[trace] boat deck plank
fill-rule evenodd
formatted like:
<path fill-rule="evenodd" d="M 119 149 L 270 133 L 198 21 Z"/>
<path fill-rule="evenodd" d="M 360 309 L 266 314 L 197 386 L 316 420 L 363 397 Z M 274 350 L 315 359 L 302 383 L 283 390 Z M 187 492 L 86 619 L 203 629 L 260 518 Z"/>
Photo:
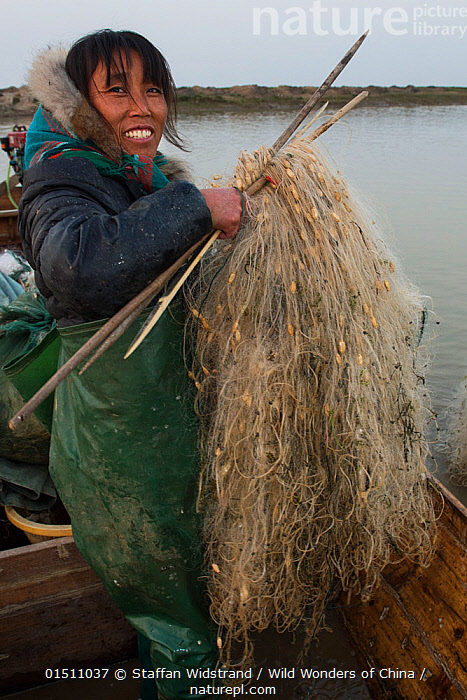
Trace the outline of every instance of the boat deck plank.
<path fill-rule="evenodd" d="M 437 506 L 441 515 L 439 525 L 436 553 L 430 567 L 423 569 L 406 561 L 392 567 L 387 567 L 382 584 L 369 604 L 359 604 L 358 597 L 350 597 L 349 606 L 341 609 L 343 621 L 365 667 L 376 669 L 375 678 L 367 681 L 375 698 L 389 698 L 409 700 L 431 700 L 467 698 L 467 564 L 465 538 L 467 531 L 467 510 L 446 489 L 435 482 Z M 415 672 L 415 678 L 380 678 L 379 670 L 388 668 Z"/>
<path fill-rule="evenodd" d="M 72 538 L 61 538 L 57 540 L 19 548 L 0 553 L 1 606 L 0 613 L 0 693 L 19 689 L 46 682 L 45 668 L 88 667 L 116 662 L 136 655 L 136 634 L 79 553 Z"/>

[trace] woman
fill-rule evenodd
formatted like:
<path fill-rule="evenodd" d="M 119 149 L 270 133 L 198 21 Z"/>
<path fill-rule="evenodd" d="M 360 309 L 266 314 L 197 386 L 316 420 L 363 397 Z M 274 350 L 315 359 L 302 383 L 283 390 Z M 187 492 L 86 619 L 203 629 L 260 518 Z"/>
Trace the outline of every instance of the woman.
<path fill-rule="evenodd" d="M 175 124 L 175 91 L 170 71 L 163 57 L 151 43 L 134 32 L 104 30 L 80 39 L 69 52 L 49 50 L 37 58 L 30 74 L 30 89 L 41 104 L 28 132 L 25 176 L 19 223 L 25 254 L 36 272 L 36 283 L 60 329 L 62 363 L 101 325 L 101 319 L 113 314 L 213 228 L 222 229 L 225 239 L 236 235 L 242 219 L 242 198 L 236 189 L 199 190 L 184 179 L 178 164 L 166 160 L 157 150 L 162 137 L 181 147 Z M 70 514 L 76 543 L 139 634 L 142 653 L 150 652 L 152 666 L 170 672 L 144 690 L 144 698 L 190 698 L 186 668 L 208 667 L 216 663 L 216 649 L 199 579 L 202 560 L 195 507 L 197 473 L 196 428 L 182 354 L 183 315 L 177 307 L 165 314 L 141 351 L 122 363 L 123 352 L 136 330 L 131 330 L 81 377 L 76 372 L 56 390 L 50 466 L 53 479 Z"/>

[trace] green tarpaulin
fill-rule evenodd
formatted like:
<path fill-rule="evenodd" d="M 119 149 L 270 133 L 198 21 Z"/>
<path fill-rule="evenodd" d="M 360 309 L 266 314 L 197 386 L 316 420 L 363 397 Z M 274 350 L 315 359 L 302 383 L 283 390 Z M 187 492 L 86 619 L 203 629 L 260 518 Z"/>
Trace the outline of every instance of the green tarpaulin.
<path fill-rule="evenodd" d="M 200 518 L 195 511 L 198 475 L 197 427 L 193 409 L 193 394 L 183 360 L 183 314 L 165 313 L 149 337 L 127 361 L 121 358 L 142 321 L 138 321 L 81 377 L 76 370 L 57 388 L 50 463 L 51 476 L 71 517 L 74 537 L 78 547 L 131 623 L 150 641 L 150 652 L 153 666 L 182 671 L 180 680 L 158 680 L 160 697 L 189 698 L 190 683 L 185 668 L 215 666 L 217 654 L 205 605 L 203 586 L 200 581 L 202 558 L 199 534 Z M 59 364 L 65 362 L 104 322 L 95 322 L 60 330 L 61 347 Z"/>
<path fill-rule="evenodd" d="M 21 294 L 6 307 L 0 307 L 0 379 L 0 504 L 10 505 L 38 512 L 51 507 L 56 499 L 56 493 L 48 474 L 49 449 L 53 407 L 53 395 L 15 431 L 11 431 L 8 424 L 10 419 L 22 406 L 47 380 L 57 368 L 59 340 L 57 331 L 52 329 L 54 322 L 45 307 L 43 299 L 34 291 Z"/>

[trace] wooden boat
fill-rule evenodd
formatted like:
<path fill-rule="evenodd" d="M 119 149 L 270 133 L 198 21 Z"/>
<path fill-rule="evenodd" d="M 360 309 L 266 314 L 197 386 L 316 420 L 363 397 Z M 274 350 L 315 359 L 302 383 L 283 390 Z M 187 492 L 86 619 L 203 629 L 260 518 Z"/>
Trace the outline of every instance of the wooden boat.
<path fill-rule="evenodd" d="M 96 664 L 108 665 L 137 655 L 136 633 L 113 602 L 94 573 L 79 553 L 71 536 L 19 547 L 0 552 L 0 695 L 45 683 L 45 668 L 89 668 Z M 17 228 L 17 214 L 8 197 L 6 183 L 0 184 L 0 249 L 22 250 Z M 10 192 L 18 204 L 21 196 L 21 188 L 17 187 L 18 175 L 10 177 Z"/>
<path fill-rule="evenodd" d="M 423 570 L 405 562 L 388 571 L 380 588 L 371 602 L 364 605 L 357 600 L 345 601 L 340 613 L 360 662 L 373 699 L 412 700 L 450 700 L 467 697 L 467 509 L 433 477 L 432 482 L 440 514 L 437 554 L 430 568 Z M 114 604 L 93 572 L 79 554 L 72 538 L 68 537 L 39 544 L 25 546 L 0 553 L 0 694 L 43 683 L 45 668 L 83 668 L 120 661 L 137 655 L 135 633 Z"/>
<path fill-rule="evenodd" d="M 20 249 L 20 241 L 17 226 L 18 214 L 8 197 L 6 183 L 2 182 L 0 185 L 0 248 Z M 20 187 L 15 187 L 18 183 L 18 175 L 13 175 L 10 179 L 10 191 L 13 199 L 19 204 L 22 191 Z"/>
<path fill-rule="evenodd" d="M 372 600 L 364 605 L 355 599 L 346 600 L 340 614 L 360 662 L 363 673 L 368 673 L 366 680 L 373 699 L 410 700 L 452 700 L 467 697 L 467 510 L 436 478 L 430 478 L 440 515 L 436 554 L 432 563 L 427 569 L 417 568 L 406 561 L 387 570 L 381 586 Z"/>
<path fill-rule="evenodd" d="M 0 552 L 0 695 L 47 682 L 44 671 L 49 668 L 94 668 L 137 656 L 136 633 L 113 602 L 92 570 L 80 555 L 72 538 L 68 537 Z"/>
<path fill-rule="evenodd" d="M 467 698 L 467 509 L 433 476 L 431 480 L 440 514 L 437 552 L 431 565 L 426 571 L 404 562 L 388 570 L 374 598 L 365 606 L 357 599 L 344 600 L 340 613 L 360 662 L 373 698 L 428 700 Z M 123 617 L 77 549 L 71 537 L 0 552 L 0 694 L 45 682 L 44 669 L 108 664 L 136 655 L 136 634 Z M 12 207 L 3 182 L 0 186 L 0 247 L 20 248 L 17 230 L 17 211 Z M 12 176 L 10 186 L 15 200 L 19 202 L 21 190 Z"/>

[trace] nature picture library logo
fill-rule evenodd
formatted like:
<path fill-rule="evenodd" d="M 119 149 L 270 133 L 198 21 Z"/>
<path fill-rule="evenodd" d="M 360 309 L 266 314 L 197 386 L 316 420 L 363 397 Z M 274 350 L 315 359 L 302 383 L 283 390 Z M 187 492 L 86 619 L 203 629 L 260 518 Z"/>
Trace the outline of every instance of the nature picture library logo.
<path fill-rule="evenodd" d="M 370 32 L 381 29 L 391 36 L 412 35 L 426 37 L 440 36 L 463 39 L 467 31 L 467 6 L 449 6 L 442 4 L 423 4 L 411 7 L 389 6 L 385 7 L 375 6 L 368 7 L 354 6 L 350 3 L 342 7 L 324 3 L 320 0 L 313 0 L 310 6 L 292 6 L 281 10 L 268 6 L 253 8 L 253 35 L 309 35 L 324 36 L 332 34 L 339 36 L 353 35 L 358 36 L 369 28 Z"/>

